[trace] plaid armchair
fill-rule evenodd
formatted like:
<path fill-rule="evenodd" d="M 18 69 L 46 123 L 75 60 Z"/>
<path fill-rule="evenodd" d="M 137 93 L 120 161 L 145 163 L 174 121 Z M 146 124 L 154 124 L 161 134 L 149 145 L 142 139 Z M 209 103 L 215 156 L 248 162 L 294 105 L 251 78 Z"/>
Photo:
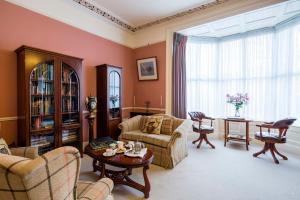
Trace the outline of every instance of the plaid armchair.
<path fill-rule="evenodd" d="M 104 178 L 96 182 L 88 182 L 78 181 L 81 161 L 79 152 L 76 148 L 70 147 L 62 147 L 57 149 L 56 149 L 34 159 L 30 159 L 37 155 L 37 151 L 32 148 L 31 150 L 24 148 L 10 149 L 12 154 L 18 155 L 18 156 L 3 154 L 0 153 L 0 199 L 11 200 L 64 200 L 87 199 L 91 200 L 110 199 L 114 199 L 110 194 L 113 187 L 113 181 L 107 178 Z"/>

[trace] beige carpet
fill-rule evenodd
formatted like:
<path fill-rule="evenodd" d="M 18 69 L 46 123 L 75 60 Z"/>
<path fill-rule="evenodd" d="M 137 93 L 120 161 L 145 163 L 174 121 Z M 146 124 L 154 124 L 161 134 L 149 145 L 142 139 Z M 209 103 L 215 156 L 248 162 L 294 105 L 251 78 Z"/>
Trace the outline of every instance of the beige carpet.
<path fill-rule="evenodd" d="M 300 200 L 300 158 L 298 155 L 286 154 L 290 160 L 287 161 L 280 160 L 280 165 L 274 164 L 270 154 L 262 155 L 258 158 L 253 158 L 252 154 L 261 148 L 251 144 L 249 152 L 245 150 L 244 144 L 231 142 L 227 148 L 223 147 L 223 142 L 219 140 L 210 140 L 216 146 L 215 150 L 211 149 L 205 144 L 198 150 L 192 143 L 189 147 L 189 156 L 170 171 L 152 164 L 148 173 L 151 184 L 150 199 L 153 200 L 241 200 Z M 113 193 L 115 200 L 131 199 L 132 200 L 143 199 L 142 193 L 126 186 L 118 185 L 114 187 Z M 81 179 L 88 180 L 97 180 L 98 176 L 92 172 L 92 161 L 88 156 L 84 156 L 81 169 Z M 133 170 L 132 176 L 135 180 L 142 181 L 141 170 Z"/>

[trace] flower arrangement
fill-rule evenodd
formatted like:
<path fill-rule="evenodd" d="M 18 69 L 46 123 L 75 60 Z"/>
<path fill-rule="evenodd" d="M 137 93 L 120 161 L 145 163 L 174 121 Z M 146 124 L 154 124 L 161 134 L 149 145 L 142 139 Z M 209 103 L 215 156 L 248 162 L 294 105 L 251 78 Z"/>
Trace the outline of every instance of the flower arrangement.
<path fill-rule="evenodd" d="M 115 103 L 119 100 L 119 96 L 117 95 L 111 95 L 110 98 L 109 98 L 115 108 Z"/>
<path fill-rule="evenodd" d="M 228 94 L 226 95 L 227 99 L 227 103 L 233 104 L 235 108 L 235 117 L 240 117 L 239 111 L 242 106 L 247 104 L 249 100 L 248 94 L 247 93 L 243 94 L 241 93 L 237 93 L 236 96 Z"/>

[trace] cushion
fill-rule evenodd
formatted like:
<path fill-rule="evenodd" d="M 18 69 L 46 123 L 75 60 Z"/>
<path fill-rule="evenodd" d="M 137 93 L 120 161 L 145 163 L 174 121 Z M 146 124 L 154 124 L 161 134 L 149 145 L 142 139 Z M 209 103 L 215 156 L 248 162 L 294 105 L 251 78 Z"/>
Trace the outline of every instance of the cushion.
<path fill-rule="evenodd" d="M 8 147 L 8 146 L 3 138 L 0 138 L 0 153 L 5 154 L 11 155 L 11 153 Z"/>
<path fill-rule="evenodd" d="M 171 118 L 164 118 L 162 122 L 161 130 L 161 134 L 171 135 L 173 132 L 173 119 Z"/>
<path fill-rule="evenodd" d="M 170 135 L 158 134 L 160 135 L 154 134 L 149 134 L 143 133 L 139 130 L 134 130 L 136 131 L 130 131 L 122 133 L 122 139 L 124 139 L 130 141 L 140 141 L 145 143 L 165 148 L 167 148 L 168 144 L 170 143 L 171 139 L 172 136 Z"/>
<path fill-rule="evenodd" d="M 256 132 L 255 136 L 259 138 L 264 138 L 271 139 L 279 140 L 279 135 L 278 133 L 270 132 L 262 132 L 262 137 L 261 137 L 260 132 Z M 281 141 L 284 142 L 286 141 L 286 137 L 285 136 L 281 138 Z"/>
<path fill-rule="evenodd" d="M 163 116 L 148 116 L 144 126 L 142 132 L 152 134 L 160 134 L 162 122 L 163 120 Z"/>
<path fill-rule="evenodd" d="M 148 117 L 146 116 L 142 116 L 140 119 L 140 123 L 139 127 L 141 131 L 143 130 L 146 123 Z"/>

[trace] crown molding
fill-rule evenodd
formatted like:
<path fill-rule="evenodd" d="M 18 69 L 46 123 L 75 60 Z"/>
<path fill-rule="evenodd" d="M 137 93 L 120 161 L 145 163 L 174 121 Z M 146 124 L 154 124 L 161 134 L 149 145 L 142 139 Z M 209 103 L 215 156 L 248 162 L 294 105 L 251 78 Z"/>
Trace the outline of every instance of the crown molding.
<path fill-rule="evenodd" d="M 73 0 L 73 1 L 86 8 L 100 16 L 124 28 L 132 32 L 135 32 L 152 26 L 171 21 L 172 20 L 185 16 L 200 12 L 206 9 L 226 2 L 231 0 L 216 0 L 213 2 L 207 3 L 197 7 L 181 12 L 177 13 L 173 15 L 156 20 L 136 27 L 130 25 L 123 20 L 104 10 L 91 3 L 86 0 Z"/>

